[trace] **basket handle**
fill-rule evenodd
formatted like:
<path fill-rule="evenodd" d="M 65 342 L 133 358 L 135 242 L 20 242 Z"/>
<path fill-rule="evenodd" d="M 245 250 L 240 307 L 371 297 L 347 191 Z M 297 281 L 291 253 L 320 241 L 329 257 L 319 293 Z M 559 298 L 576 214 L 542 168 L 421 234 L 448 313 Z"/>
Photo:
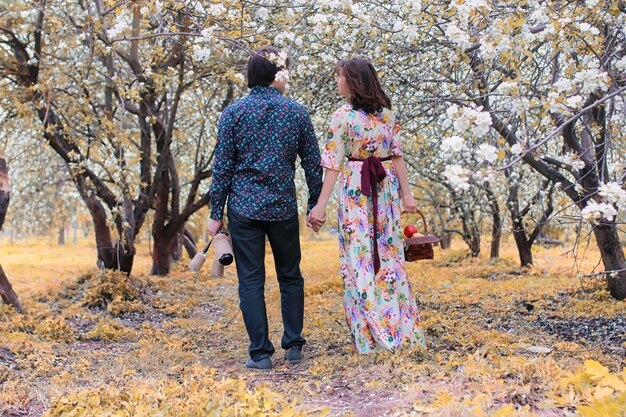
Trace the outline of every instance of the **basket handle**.
<path fill-rule="evenodd" d="M 420 215 L 422 219 L 424 228 L 424 235 L 428 235 L 427 223 L 425 217 L 422 212 L 421 212 L 418 208 L 416 213 Z M 412 214 L 408 212 L 403 210 L 401 214 L 401 215 L 406 214 Z"/>

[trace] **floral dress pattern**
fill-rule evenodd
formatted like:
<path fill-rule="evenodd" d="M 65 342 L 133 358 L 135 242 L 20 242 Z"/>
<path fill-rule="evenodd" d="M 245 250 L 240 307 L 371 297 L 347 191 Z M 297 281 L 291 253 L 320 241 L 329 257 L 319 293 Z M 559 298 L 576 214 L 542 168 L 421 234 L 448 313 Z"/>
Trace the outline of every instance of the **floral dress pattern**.
<path fill-rule="evenodd" d="M 425 346 L 424 336 L 418 325 L 420 320 L 419 313 L 406 272 L 402 238 L 400 188 L 398 179 L 391 161 L 382 161 L 387 176 L 378 185 L 378 246 L 380 265 L 378 273 L 374 274 L 373 257 L 373 217 L 372 198 L 361 194 L 361 171 L 362 161 L 347 161 L 348 157 L 364 159 L 370 156 L 383 157 L 402 155 L 399 137 L 400 127 L 393 112 L 387 109 L 371 115 L 354 109 L 348 104 L 338 109 L 333 115 L 326 140 L 321 165 L 341 172 L 338 213 L 340 265 L 344 286 L 344 304 L 347 322 L 356 348 L 359 353 L 367 353 L 379 347 L 393 351 L 404 346 Z"/>

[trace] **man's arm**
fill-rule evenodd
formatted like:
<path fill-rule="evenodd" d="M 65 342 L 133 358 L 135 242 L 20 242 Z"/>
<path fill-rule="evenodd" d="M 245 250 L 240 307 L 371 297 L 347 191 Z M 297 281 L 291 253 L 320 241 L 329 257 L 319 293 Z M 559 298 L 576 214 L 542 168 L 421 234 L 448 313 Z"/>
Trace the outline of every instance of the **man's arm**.
<path fill-rule="evenodd" d="M 320 152 L 312 123 L 306 109 L 303 113 L 303 121 L 302 136 L 299 145 L 298 154 L 301 160 L 301 164 L 305 172 L 305 176 L 309 192 L 309 196 L 306 213 L 308 214 L 313 207 L 315 206 L 320 195 L 322 184 L 322 169 L 320 165 L 321 159 Z"/>
<path fill-rule="evenodd" d="M 234 170 L 235 160 L 235 142 L 233 132 L 234 118 L 231 111 L 227 108 L 220 118 L 218 125 L 218 136 L 213 163 L 212 182 L 210 189 L 211 215 L 211 219 L 220 221 L 222 220 L 224 207 L 230 190 Z"/>

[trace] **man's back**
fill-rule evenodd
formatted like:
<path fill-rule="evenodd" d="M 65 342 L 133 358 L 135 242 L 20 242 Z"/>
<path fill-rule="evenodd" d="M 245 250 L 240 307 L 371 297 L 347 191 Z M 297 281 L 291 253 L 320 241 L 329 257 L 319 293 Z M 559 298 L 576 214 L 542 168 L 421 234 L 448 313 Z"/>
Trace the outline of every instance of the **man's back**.
<path fill-rule="evenodd" d="M 253 88 L 248 96 L 234 103 L 227 108 L 220 119 L 216 149 L 216 158 L 213 169 L 214 180 L 211 188 L 212 218 L 217 209 L 221 214 L 226 194 L 228 198 L 229 210 L 251 219 L 270 221 L 284 220 L 297 214 L 297 206 L 294 179 L 296 158 L 300 155 L 310 191 L 318 190 L 321 184 L 321 175 L 319 151 L 310 118 L 304 107 L 285 97 L 276 88 L 259 86 Z"/>

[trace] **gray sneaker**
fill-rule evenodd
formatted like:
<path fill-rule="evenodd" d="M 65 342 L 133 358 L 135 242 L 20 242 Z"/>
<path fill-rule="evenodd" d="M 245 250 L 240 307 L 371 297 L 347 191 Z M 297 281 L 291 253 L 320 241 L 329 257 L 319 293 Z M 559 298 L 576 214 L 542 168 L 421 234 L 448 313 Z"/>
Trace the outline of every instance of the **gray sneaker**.
<path fill-rule="evenodd" d="M 246 368 L 253 369 L 265 370 L 269 370 L 273 368 L 272 362 L 270 358 L 265 358 L 257 361 L 251 360 L 253 359 L 248 359 L 245 364 Z"/>
<path fill-rule="evenodd" d="M 302 359 L 303 358 L 302 347 L 300 346 L 293 346 L 287 351 L 285 355 L 285 359 L 292 363 L 299 363 Z"/>

